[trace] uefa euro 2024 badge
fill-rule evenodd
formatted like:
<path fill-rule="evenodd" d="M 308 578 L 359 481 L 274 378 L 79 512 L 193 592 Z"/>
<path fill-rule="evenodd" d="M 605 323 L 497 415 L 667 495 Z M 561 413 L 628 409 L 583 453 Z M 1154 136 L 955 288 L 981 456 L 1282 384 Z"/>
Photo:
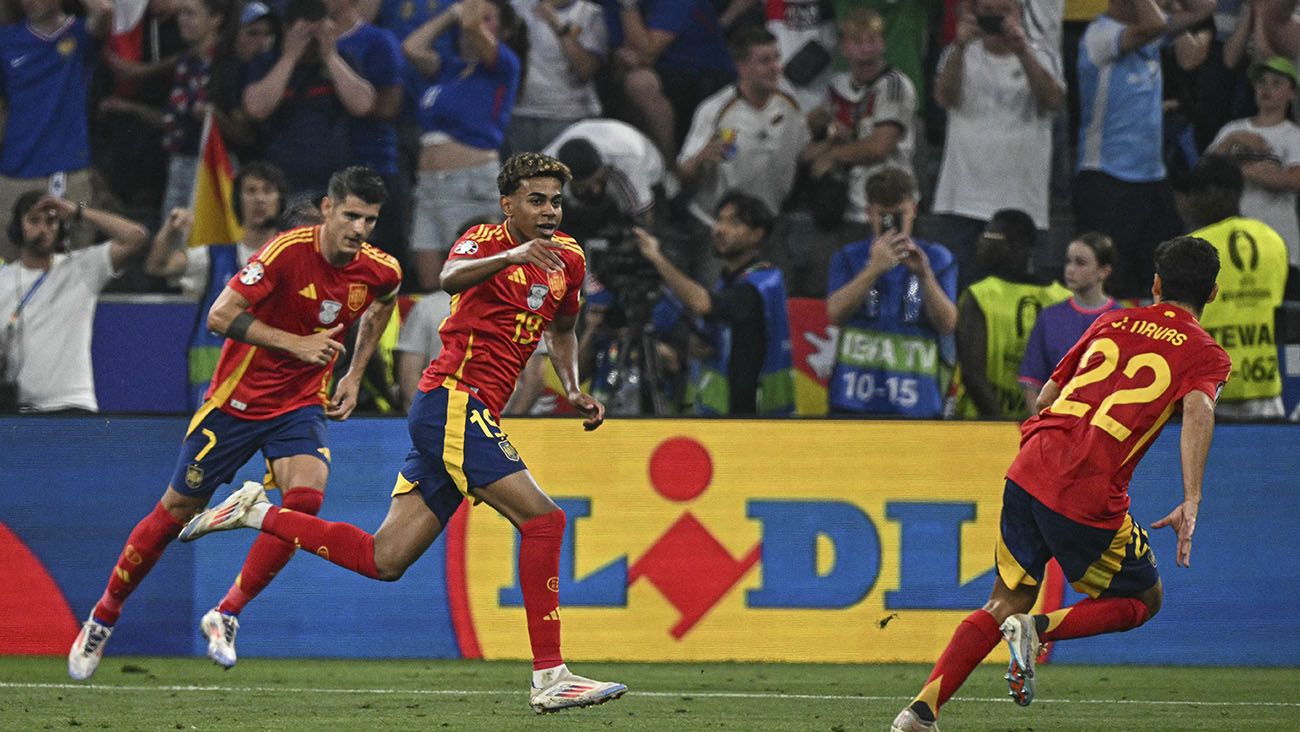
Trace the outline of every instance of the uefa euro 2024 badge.
<path fill-rule="evenodd" d="M 319 314 L 319 321 L 325 325 L 329 325 L 335 321 L 342 307 L 342 303 L 331 300 L 325 300 L 321 302 Z"/>
<path fill-rule="evenodd" d="M 529 309 L 536 310 L 540 308 L 551 288 L 544 284 L 532 284 L 529 289 L 529 293 L 527 302 Z"/>

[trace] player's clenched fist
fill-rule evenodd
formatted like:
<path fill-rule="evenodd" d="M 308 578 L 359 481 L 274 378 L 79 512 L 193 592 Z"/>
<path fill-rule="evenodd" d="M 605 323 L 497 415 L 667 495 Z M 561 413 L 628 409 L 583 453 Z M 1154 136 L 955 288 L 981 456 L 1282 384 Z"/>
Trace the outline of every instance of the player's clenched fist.
<path fill-rule="evenodd" d="M 334 339 L 341 335 L 344 327 L 341 323 L 329 329 L 301 337 L 290 350 L 291 355 L 309 364 L 320 366 L 329 364 L 337 354 L 343 354 L 346 350 L 342 343 Z"/>
<path fill-rule="evenodd" d="M 560 271 L 564 270 L 565 266 L 563 261 L 555 250 L 562 250 L 564 245 L 550 239 L 536 238 L 525 243 L 508 250 L 506 259 L 513 264 L 534 264 L 549 272 Z"/>

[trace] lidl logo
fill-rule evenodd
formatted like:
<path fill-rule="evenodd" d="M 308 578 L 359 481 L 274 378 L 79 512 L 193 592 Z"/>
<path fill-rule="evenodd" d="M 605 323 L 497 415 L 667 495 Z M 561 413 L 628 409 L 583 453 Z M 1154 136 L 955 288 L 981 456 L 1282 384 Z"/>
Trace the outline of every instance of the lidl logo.
<path fill-rule="evenodd" d="M 1004 472 L 1018 441 L 1014 426 L 990 425 L 987 439 L 974 443 L 928 425 L 817 423 L 773 423 L 763 445 L 752 444 L 754 433 L 741 424 L 610 423 L 608 433 L 580 443 L 561 431 L 523 422 L 512 426 L 511 437 L 541 484 L 568 515 L 559 571 L 566 655 L 578 658 L 676 659 L 933 660 L 959 615 L 984 603 L 994 578 L 993 552 Z M 527 656 L 528 645 L 516 565 L 518 535 L 504 519 L 481 507 L 458 514 L 447 529 L 447 580 L 454 625 L 464 655 L 495 658 Z M 934 464 L 941 454 L 958 455 L 959 464 Z M 936 439 L 954 441 L 951 450 L 934 445 Z M 881 618 L 899 615 L 882 630 Z"/>

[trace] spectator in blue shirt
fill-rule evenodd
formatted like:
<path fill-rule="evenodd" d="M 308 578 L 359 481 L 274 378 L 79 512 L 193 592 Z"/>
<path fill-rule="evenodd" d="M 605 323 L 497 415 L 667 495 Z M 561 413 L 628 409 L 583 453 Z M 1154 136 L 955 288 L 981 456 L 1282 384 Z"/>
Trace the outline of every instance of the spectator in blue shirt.
<path fill-rule="evenodd" d="M 517 21 L 510 5 L 502 0 L 464 0 L 453 4 L 411 33 L 402 43 L 403 53 L 423 78 L 423 87 L 416 96 L 417 116 L 422 130 L 411 237 L 419 289 L 426 291 L 437 289 L 442 264 L 450 247 L 463 232 L 459 224 L 474 217 L 499 215 L 499 194 L 496 183 L 499 156 L 522 74 L 521 58 L 502 40 L 514 31 Z"/>
<path fill-rule="evenodd" d="M 396 179 L 396 134 L 392 123 L 401 108 L 401 59 L 396 39 L 389 33 L 364 22 L 351 0 L 325 0 L 326 17 L 313 19 L 312 3 L 292 3 L 287 11 L 283 44 L 278 57 L 264 57 L 251 65 L 248 84 L 241 99 L 250 118 L 263 122 L 264 157 L 286 172 L 292 193 L 322 194 L 333 171 L 354 164 L 365 165 L 379 172 L 387 184 Z M 400 195 L 390 195 L 389 216 L 400 212 Z M 401 242 L 387 242 L 376 236 L 376 241 L 397 249 Z"/>
<path fill-rule="evenodd" d="M 895 414 L 918 418 L 940 417 L 942 410 L 942 398 L 951 364 L 944 364 L 942 342 L 953 335 L 957 321 L 956 293 L 957 269 L 953 255 L 942 245 L 910 237 L 916 211 L 913 176 L 901 169 L 887 166 L 867 179 L 867 215 L 874 234 L 868 239 L 848 244 L 833 256 L 829 270 L 827 308 L 830 323 L 840 326 L 835 365 L 828 387 L 830 412 L 844 414 Z"/>
<path fill-rule="evenodd" d="M 24 21 L 0 27 L 0 211 L 9 211 L 21 193 L 36 188 L 73 201 L 90 200 L 90 151 L 88 127 L 88 86 L 98 55 L 98 47 L 111 21 L 112 3 L 108 0 L 87 1 L 88 17 L 83 19 L 63 13 L 60 0 L 23 0 Z M 78 230 L 73 236 L 75 244 L 89 244 L 91 232 Z M 0 242 L 0 258 L 12 258 L 14 252 L 6 242 Z"/>

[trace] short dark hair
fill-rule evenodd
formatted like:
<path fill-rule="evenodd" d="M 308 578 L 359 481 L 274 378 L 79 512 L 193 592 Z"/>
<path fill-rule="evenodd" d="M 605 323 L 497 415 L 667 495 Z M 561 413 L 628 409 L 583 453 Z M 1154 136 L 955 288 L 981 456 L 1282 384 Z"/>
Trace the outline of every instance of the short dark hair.
<path fill-rule="evenodd" d="M 1093 251 L 1099 266 L 1113 266 L 1116 258 L 1116 250 L 1112 239 L 1105 234 L 1095 231 L 1089 231 L 1075 237 L 1073 240 L 1083 244 Z"/>
<path fill-rule="evenodd" d="M 364 166 L 350 166 L 334 173 L 329 180 L 327 195 L 336 203 L 340 203 L 350 194 L 369 204 L 383 204 L 387 197 L 387 191 L 382 177 L 374 171 Z"/>
<path fill-rule="evenodd" d="M 290 191 L 286 176 L 280 168 L 272 163 L 265 161 L 255 160 L 242 164 L 234 180 L 231 195 L 233 212 L 238 223 L 242 225 L 244 222 L 241 199 L 241 192 L 244 181 L 248 178 L 256 178 L 268 182 L 277 190 L 280 199 L 276 217 L 282 216 L 286 208 Z"/>
<path fill-rule="evenodd" d="M 513 194 L 524 180 L 536 177 L 550 177 L 559 181 L 562 187 L 573 178 L 571 171 L 565 164 L 550 156 L 536 152 L 526 152 L 513 155 L 507 159 L 497 177 L 498 192 L 505 197 Z"/>
<path fill-rule="evenodd" d="M 595 174 L 603 164 L 603 160 L 598 150 L 588 138 L 576 137 L 567 141 L 558 149 L 556 157 L 561 162 L 568 167 L 573 179 L 585 179 Z"/>
<path fill-rule="evenodd" d="M 1009 244 L 1014 247 L 1027 250 L 1032 249 L 1037 237 L 1037 229 L 1032 218 L 1024 210 L 1008 208 L 999 210 L 993 214 L 989 223 L 989 227 L 1002 235 Z"/>
<path fill-rule="evenodd" d="M 728 205 L 735 207 L 737 218 L 748 227 L 760 229 L 765 238 L 771 231 L 775 222 L 775 218 L 764 202 L 749 194 L 736 190 L 725 193 L 714 210 L 719 213 Z"/>
<path fill-rule="evenodd" d="M 912 174 L 902 168 L 887 166 L 875 172 L 866 180 L 865 187 L 868 202 L 885 207 L 891 207 L 896 206 L 913 197 L 915 190 L 915 182 Z"/>
<path fill-rule="evenodd" d="M 736 32 L 728 42 L 728 50 L 732 59 L 737 62 L 746 60 L 754 47 L 777 43 L 777 39 L 772 33 L 762 26 L 750 26 Z"/>
<path fill-rule="evenodd" d="M 1163 242 L 1157 246 L 1155 253 L 1155 272 L 1160 276 L 1162 285 L 1162 301 L 1174 301 L 1192 306 L 1199 314 L 1213 291 L 1220 268 L 1220 262 L 1217 250 L 1206 239 L 1190 236 L 1180 236 Z"/>

